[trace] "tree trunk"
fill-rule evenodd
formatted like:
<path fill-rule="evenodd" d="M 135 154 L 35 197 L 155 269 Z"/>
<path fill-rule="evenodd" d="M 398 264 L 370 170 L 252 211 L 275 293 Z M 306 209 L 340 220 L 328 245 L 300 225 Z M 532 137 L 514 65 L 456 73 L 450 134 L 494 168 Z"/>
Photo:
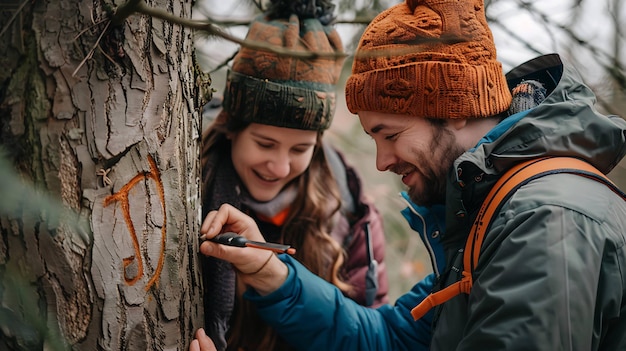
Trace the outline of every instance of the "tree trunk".
<path fill-rule="evenodd" d="M 0 122 L 2 145 L 22 180 L 32 192 L 11 198 L 11 189 L 1 194 L 4 211 L 0 216 L 0 350 L 183 350 L 188 346 L 194 330 L 202 325 L 201 283 L 197 253 L 199 225 L 199 113 L 194 69 L 191 30 L 142 15 L 132 15 L 116 26 L 109 19 L 116 6 L 123 2 L 66 0 L 4 0 L 0 8 Z M 148 5 L 184 18 L 191 18 L 191 1 L 153 0 Z"/>

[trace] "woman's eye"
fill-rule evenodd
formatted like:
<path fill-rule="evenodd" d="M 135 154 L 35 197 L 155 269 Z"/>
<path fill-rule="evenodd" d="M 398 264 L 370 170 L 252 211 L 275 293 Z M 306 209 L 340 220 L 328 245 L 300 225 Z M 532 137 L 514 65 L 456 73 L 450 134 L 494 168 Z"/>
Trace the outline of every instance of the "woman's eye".
<path fill-rule="evenodd" d="M 387 140 L 393 140 L 397 137 L 399 133 L 395 133 L 390 135 L 389 135 L 384 138 Z"/>
<path fill-rule="evenodd" d="M 293 149 L 293 152 L 297 154 L 301 154 L 305 153 L 308 149 Z"/>
<path fill-rule="evenodd" d="M 266 149 L 272 148 L 273 146 L 273 144 L 269 143 L 261 143 L 259 142 L 257 143 L 259 147 Z"/>

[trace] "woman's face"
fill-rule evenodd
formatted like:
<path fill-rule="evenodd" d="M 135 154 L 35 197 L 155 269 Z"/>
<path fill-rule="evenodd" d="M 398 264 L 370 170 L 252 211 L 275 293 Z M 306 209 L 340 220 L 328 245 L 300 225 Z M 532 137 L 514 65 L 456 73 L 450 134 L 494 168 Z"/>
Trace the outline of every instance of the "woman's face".
<path fill-rule="evenodd" d="M 309 166 L 317 140 L 318 132 L 265 125 L 256 123 L 252 123 L 242 131 L 233 134 L 231 138 L 232 144 L 232 151 L 231 156 L 235 169 L 252 197 L 256 200 L 262 202 L 269 201 L 276 197 L 283 187 L 304 172 Z"/>

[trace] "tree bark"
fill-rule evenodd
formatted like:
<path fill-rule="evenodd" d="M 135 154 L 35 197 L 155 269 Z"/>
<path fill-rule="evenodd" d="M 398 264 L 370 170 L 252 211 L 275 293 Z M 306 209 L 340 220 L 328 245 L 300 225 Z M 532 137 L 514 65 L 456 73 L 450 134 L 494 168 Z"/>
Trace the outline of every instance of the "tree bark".
<path fill-rule="evenodd" d="M 40 0 L 13 0 L 0 4 L 0 127 L 2 145 L 27 189 L 38 189 L 4 205 L 13 209 L 0 214 L 0 350 L 66 350 L 186 350 L 195 329 L 202 325 L 201 284 L 197 250 L 200 219 L 198 146 L 200 93 L 196 90 L 191 31 L 180 26 L 135 14 L 116 27 L 109 19 L 120 1 Z M 147 4 L 191 19 L 191 1 L 153 0 Z"/>

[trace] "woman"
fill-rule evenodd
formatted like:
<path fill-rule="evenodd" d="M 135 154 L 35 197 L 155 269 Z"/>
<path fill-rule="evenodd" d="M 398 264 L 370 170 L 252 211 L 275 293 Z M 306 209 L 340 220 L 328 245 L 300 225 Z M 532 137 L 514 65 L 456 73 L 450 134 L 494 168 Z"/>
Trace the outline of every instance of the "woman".
<path fill-rule="evenodd" d="M 353 168 L 346 165 L 341 155 L 322 141 L 323 132 L 329 127 L 334 111 L 336 84 L 343 64 L 342 45 L 339 36 L 329 25 L 334 7 L 330 2 L 318 1 L 316 9 L 294 1 L 273 1 L 268 10 L 251 24 L 246 41 L 282 46 L 293 52 L 315 52 L 327 55 L 313 59 L 302 59 L 243 47 L 234 58 L 225 89 L 223 109 L 203 135 L 203 214 L 227 202 L 255 218 L 266 240 L 288 244 L 296 248 L 295 258 L 316 274 L 335 285 L 347 296 L 364 305 L 375 307 L 387 302 L 387 279 L 384 264 L 384 236 L 379 212 L 363 197 L 360 181 Z M 236 285 L 236 275 L 229 263 L 204 257 L 205 315 L 205 330 L 220 350 L 286 350 L 290 349 L 269 327 L 265 326 L 250 305 L 240 297 L 246 287 Z"/>

